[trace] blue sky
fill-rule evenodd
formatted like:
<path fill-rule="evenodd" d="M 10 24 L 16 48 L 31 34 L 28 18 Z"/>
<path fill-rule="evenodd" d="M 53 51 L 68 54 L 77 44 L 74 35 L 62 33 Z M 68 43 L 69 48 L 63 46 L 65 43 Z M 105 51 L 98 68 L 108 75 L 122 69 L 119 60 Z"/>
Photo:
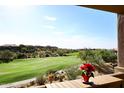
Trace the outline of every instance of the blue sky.
<path fill-rule="evenodd" d="M 9 44 L 15 44 L 20 45 L 18 44 L 35 45 L 41 45 L 45 46 L 47 45 L 56 46 L 62 48 L 71 48 L 75 49 L 80 48 L 117 48 L 117 15 L 113 13 L 107 12 L 76 6 L 70 6 L 72 5 L 66 6 L 63 5 L 59 6 L 52 5 L 50 6 L 42 6 L 39 5 L 35 6 L 1 6 L 0 9 L 0 45 Z"/>

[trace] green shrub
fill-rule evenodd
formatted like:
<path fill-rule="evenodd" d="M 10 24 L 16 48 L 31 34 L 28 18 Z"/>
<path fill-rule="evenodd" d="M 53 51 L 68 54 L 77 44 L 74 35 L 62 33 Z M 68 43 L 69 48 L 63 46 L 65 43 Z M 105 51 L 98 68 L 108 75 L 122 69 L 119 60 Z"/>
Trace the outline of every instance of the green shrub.
<path fill-rule="evenodd" d="M 27 57 L 26 53 L 18 53 L 17 56 L 18 59 L 22 59 L 27 58 Z"/>
<path fill-rule="evenodd" d="M 64 70 L 67 74 L 69 80 L 73 80 L 77 78 L 77 76 L 81 75 L 81 71 L 79 69 L 79 65 L 75 66 L 73 66 L 69 68 Z"/>
<path fill-rule="evenodd" d="M 36 84 L 39 85 L 44 85 L 46 82 L 46 77 L 43 75 L 41 75 L 37 77 L 36 80 Z"/>
<path fill-rule="evenodd" d="M 98 63 L 103 62 L 103 60 L 101 56 L 100 51 L 96 50 L 91 50 L 87 49 L 79 52 L 79 56 L 83 62 L 87 63 L 91 63 L 95 65 L 96 64 L 100 64 Z"/>
<path fill-rule="evenodd" d="M 0 51 L 0 58 L 1 62 L 6 63 L 8 63 L 17 57 L 16 53 L 12 52 L 8 50 L 3 50 L 5 51 Z"/>
<path fill-rule="evenodd" d="M 117 54 L 112 50 L 102 50 L 101 53 L 102 57 L 105 62 L 113 62 L 113 63 L 117 62 Z"/>

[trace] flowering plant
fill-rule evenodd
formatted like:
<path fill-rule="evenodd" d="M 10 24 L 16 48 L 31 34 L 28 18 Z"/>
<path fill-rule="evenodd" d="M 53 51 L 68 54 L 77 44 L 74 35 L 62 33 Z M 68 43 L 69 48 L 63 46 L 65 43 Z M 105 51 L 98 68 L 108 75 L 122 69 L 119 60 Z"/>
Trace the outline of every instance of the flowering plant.
<path fill-rule="evenodd" d="M 86 63 L 82 65 L 81 64 L 80 69 L 82 73 L 81 74 L 84 81 L 83 83 L 89 83 L 89 79 L 90 77 L 94 77 L 93 71 L 95 71 L 95 68 L 92 64 Z"/>

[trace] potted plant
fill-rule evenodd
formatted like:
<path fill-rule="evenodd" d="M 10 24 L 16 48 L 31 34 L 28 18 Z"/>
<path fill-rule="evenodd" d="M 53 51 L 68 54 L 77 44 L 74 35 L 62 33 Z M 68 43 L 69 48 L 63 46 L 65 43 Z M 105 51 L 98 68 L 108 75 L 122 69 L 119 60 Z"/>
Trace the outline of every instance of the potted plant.
<path fill-rule="evenodd" d="M 80 66 L 81 74 L 81 75 L 83 79 L 83 83 L 86 84 L 90 84 L 89 79 L 90 77 L 94 77 L 93 71 L 95 71 L 95 68 L 92 64 L 88 63 L 84 63 L 84 64 Z"/>

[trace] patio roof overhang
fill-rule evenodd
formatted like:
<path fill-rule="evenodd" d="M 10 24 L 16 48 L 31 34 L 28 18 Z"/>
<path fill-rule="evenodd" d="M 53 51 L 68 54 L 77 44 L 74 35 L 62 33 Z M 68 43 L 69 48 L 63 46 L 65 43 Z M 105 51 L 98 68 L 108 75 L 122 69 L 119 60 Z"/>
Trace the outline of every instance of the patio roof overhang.
<path fill-rule="evenodd" d="M 80 5 L 81 7 L 85 7 L 95 9 L 106 11 L 120 14 L 124 14 L 124 5 Z"/>

